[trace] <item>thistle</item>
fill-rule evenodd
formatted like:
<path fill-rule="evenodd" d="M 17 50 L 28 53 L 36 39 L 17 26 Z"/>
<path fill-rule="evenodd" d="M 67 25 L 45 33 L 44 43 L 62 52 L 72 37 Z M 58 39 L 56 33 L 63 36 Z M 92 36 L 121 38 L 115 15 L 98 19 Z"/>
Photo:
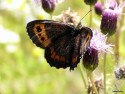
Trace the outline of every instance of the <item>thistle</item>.
<path fill-rule="evenodd" d="M 108 34 L 108 36 L 110 36 L 114 34 L 116 32 L 117 24 L 118 17 L 121 13 L 125 5 L 125 2 L 124 5 L 122 7 L 118 6 L 117 5 L 114 1 L 107 3 L 105 7 L 107 8 L 103 11 L 102 16 L 101 24 L 100 29 L 101 27 L 101 32 L 104 34 Z"/>
<path fill-rule="evenodd" d="M 101 2 L 97 2 L 94 7 L 95 9 L 96 14 L 98 15 L 102 15 L 103 10 L 104 8 Z"/>
<path fill-rule="evenodd" d="M 88 69 L 89 70 L 93 71 L 98 65 L 99 60 L 98 59 L 98 50 L 97 50 L 93 48 L 89 49 L 85 52 L 85 53 L 83 57 L 83 63 L 84 67 Z"/>
<path fill-rule="evenodd" d="M 80 18 L 77 14 L 77 12 L 72 12 L 70 9 L 70 7 L 67 11 L 63 11 L 60 15 L 56 16 L 52 16 L 54 17 L 52 19 L 65 23 L 67 23 L 73 25 L 74 27 L 78 27 L 77 26 L 79 22 Z"/>
<path fill-rule="evenodd" d="M 48 13 L 50 13 L 51 14 L 54 10 L 56 6 L 57 5 L 65 0 L 35 0 L 36 2 L 41 4 L 43 9 Z"/>
<path fill-rule="evenodd" d="M 55 8 L 55 4 L 54 0 L 41 0 L 42 6 L 43 9 L 48 13 L 52 13 L 53 12 Z"/>
<path fill-rule="evenodd" d="M 108 49 L 112 47 L 110 46 L 114 46 L 111 44 L 106 44 L 107 37 L 106 36 L 106 35 L 101 34 L 103 33 L 93 31 L 93 38 L 91 40 L 90 46 L 88 50 L 86 52 L 83 57 L 83 64 L 85 68 L 91 71 L 93 71 L 98 65 L 99 59 L 98 58 L 98 54 L 101 54 L 102 57 L 102 52 L 109 53 L 107 52 L 112 52 Z"/>
<path fill-rule="evenodd" d="M 84 0 L 84 2 L 88 5 L 93 5 L 98 1 L 96 0 Z"/>

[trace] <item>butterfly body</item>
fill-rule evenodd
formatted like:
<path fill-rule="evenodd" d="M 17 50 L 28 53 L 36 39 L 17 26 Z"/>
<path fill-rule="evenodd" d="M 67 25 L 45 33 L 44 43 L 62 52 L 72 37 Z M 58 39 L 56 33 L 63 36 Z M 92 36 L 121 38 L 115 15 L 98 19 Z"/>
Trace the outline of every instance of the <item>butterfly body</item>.
<path fill-rule="evenodd" d="M 34 20 L 36 21 L 29 22 L 27 25 L 27 31 L 29 36 L 33 42 L 37 46 L 41 48 L 45 49 L 45 57 L 47 61 L 50 65 L 51 66 L 58 68 L 65 68 L 70 67 L 70 70 L 73 70 L 77 65 L 80 61 L 82 55 L 86 50 L 89 47 L 90 41 L 92 37 L 92 31 L 88 27 L 76 28 L 74 26 L 64 23 L 56 21 L 48 20 Z"/>

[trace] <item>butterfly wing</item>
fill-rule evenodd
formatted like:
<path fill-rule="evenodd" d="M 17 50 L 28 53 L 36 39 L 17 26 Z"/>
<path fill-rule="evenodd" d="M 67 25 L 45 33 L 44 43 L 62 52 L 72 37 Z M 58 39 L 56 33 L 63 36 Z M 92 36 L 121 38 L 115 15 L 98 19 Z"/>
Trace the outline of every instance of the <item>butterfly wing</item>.
<path fill-rule="evenodd" d="M 74 40 L 72 53 L 71 56 L 72 57 L 71 61 L 70 70 L 71 70 L 75 69 L 73 68 L 76 67 L 78 63 L 79 63 L 82 56 L 83 54 L 84 56 L 84 54 L 90 45 L 90 41 L 93 35 L 92 30 L 90 28 L 86 27 L 82 27 L 79 31 L 79 33 L 78 34 L 74 36 Z M 76 34 L 78 32 L 76 29 Z"/>
<path fill-rule="evenodd" d="M 92 30 L 90 28 L 86 27 L 82 27 L 80 31 L 81 37 L 82 41 L 81 39 L 82 43 L 81 41 L 80 53 L 84 54 L 86 50 L 87 50 L 90 45 L 90 41 L 93 35 Z"/>
<path fill-rule="evenodd" d="M 70 33 L 73 29 L 74 27 L 70 25 L 55 21 L 49 20 L 36 20 L 28 23 L 26 29 L 27 27 L 27 31 L 29 36 L 33 42 L 35 45 L 36 43 L 36 46 L 43 48 L 45 48 L 49 46 L 54 40 L 55 42 L 57 38 L 65 35 L 66 34 Z"/>
<path fill-rule="evenodd" d="M 56 41 L 50 46 L 45 49 L 45 57 L 47 61 L 50 65 L 51 66 L 58 68 L 65 68 L 70 67 L 70 71 L 71 70 L 75 69 L 73 68 L 76 67 L 80 60 L 80 49 L 81 39 L 80 35 L 75 36 L 74 38 L 71 33 L 69 34 L 68 34 L 62 37 L 58 38 L 58 40 Z"/>

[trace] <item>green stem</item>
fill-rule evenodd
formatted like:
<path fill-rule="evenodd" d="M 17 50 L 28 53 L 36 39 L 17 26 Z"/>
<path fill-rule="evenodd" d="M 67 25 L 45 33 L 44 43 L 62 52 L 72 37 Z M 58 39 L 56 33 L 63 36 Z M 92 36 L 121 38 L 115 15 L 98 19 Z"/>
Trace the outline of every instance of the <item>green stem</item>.
<path fill-rule="evenodd" d="M 52 13 L 50 13 L 50 20 L 52 20 Z"/>
<path fill-rule="evenodd" d="M 90 75 L 90 80 L 92 84 L 92 86 L 95 92 L 95 94 L 98 94 L 98 92 L 94 82 L 92 78 L 92 72 Z"/>
<path fill-rule="evenodd" d="M 92 11 L 90 13 L 90 27 L 92 27 Z M 90 10 L 92 10 L 92 5 L 91 7 L 90 5 Z"/>
<path fill-rule="evenodd" d="M 78 68 L 79 70 L 82 77 L 82 78 L 85 88 L 87 88 L 87 84 L 85 79 L 85 75 L 84 77 L 82 70 L 80 66 L 80 65 L 79 63 Z"/>
<path fill-rule="evenodd" d="M 120 20 L 120 25 L 118 29 L 116 31 L 115 46 L 115 58 L 116 66 L 118 66 L 119 62 L 119 44 L 120 32 L 122 27 L 124 23 L 124 15 L 122 15 L 121 19 L 123 20 Z M 125 11 L 125 9 L 123 9 L 123 14 Z"/>
<path fill-rule="evenodd" d="M 120 25 L 117 29 L 116 31 L 115 42 L 115 60 L 116 68 L 119 64 L 119 48 L 120 44 L 119 46 L 119 41 L 121 29 L 124 24 L 124 15 L 122 15 L 121 19 L 123 20 L 120 20 Z M 119 89 L 117 85 L 116 81 L 115 79 L 114 85 L 117 91 L 119 91 Z M 123 10 L 123 13 L 125 13 L 125 7 Z M 119 0 L 117 0 L 117 1 L 118 1 Z M 123 1 L 124 3 L 124 0 Z"/>
<path fill-rule="evenodd" d="M 115 44 L 115 50 L 116 48 L 115 53 L 115 58 L 116 66 L 118 66 L 119 62 L 119 39 L 120 31 L 118 29 L 116 33 Z"/>
<path fill-rule="evenodd" d="M 106 94 L 106 62 L 107 58 L 106 55 L 108 54 L 104 53 L 104 94 Z"/>

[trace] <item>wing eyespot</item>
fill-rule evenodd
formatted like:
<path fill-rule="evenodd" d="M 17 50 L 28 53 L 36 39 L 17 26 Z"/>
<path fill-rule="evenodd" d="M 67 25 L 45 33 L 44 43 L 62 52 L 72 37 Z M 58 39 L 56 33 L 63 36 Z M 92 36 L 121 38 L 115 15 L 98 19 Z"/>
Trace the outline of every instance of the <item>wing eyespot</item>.
<path fill-rule="evenodd" d="M 42 30 L 40 26 L 38 26 L 36 27 L 37 31 L 37 32 L 41 32 Z"/>
<path fill-rule="evenodd" d="M 57 55 L 55 57 L 55 61 L 58 62 L 60 57 Z"/>
<path fill-rule="evenodd" d="M 41 41 L 44 41 L 46 39 L 43 37 L 42 36 Z"/>
<path fill-rule="evenodd" d="M 65 63 L 65 58 L 63 57 L 61 57 L 60 60 L 61 63 Z"/>
<path fill-rule="evenodd" d="M 41 36 L 41 34 L 38 34 L 38 36 Z"/>

